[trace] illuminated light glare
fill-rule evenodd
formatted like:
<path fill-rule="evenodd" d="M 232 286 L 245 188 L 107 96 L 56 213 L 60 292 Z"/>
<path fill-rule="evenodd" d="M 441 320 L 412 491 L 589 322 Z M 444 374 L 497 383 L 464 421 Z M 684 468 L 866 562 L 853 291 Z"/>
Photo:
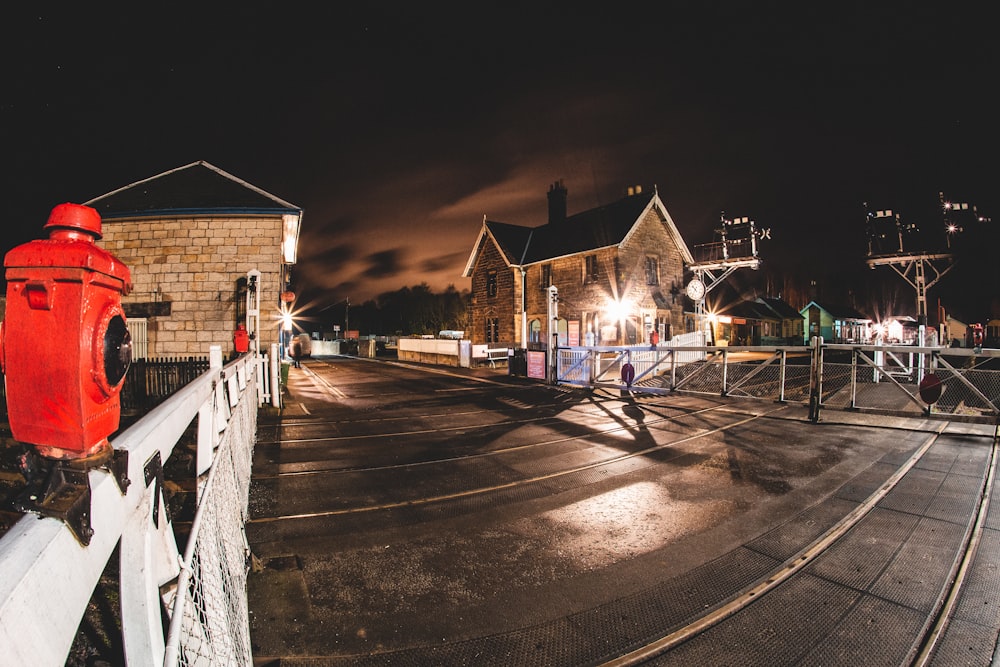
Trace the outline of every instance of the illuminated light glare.
<path fill-rule="evenodd" d="M 286 214 L 282 216 L 283 220 L 283 232 L 282 247 L 284 259 L 286 263 L 293 264 L 296 262 L 300 221 L 300 216 L 296 214 Z"/>
<path fill-rule="evenodd" d="M 727 515 L 730 504 L 720 500 L 683 501 L 673 498 L 668 489 L 653 482 L 642 482 L 623 487 L 540 515 L 541 525 L 533 524 L 528 530 L 545 536 L 547 540 L 557 539 L 552 545 L 563 555 L 574 560 L 574 566 L 585 570 L 600 568 L 650 552 L 714 523 Z"/>
<path fill-rule="evenodd" d="M 613 322 L 619 322 L 625 320 L 632 313 L 632 305 L 626 300 L 617 301 L 619 300 L 610 299 L 606 305 L 604 311 L 607 319 Z"/>

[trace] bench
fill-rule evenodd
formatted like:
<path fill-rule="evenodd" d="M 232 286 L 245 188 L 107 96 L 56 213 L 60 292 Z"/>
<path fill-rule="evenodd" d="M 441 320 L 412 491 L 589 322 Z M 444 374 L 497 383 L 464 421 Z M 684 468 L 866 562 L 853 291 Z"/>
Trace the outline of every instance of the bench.
<path fill-rule="evenodd" d="M 506 361 L 509 354 L 508 348 L 488 348 L 486 351 L 486 358 L 492 368 L 496 368 L 496 361 Z"/>

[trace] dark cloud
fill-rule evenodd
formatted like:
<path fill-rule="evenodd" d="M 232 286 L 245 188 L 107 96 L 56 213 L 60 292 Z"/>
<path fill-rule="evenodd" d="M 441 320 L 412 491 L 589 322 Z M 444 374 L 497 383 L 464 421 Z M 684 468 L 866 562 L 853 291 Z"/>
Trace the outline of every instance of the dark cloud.
<path fill-rule="evenodd" d="M 369 266 L 362 273 L 363 277 L 367 278 L 380 279 L 388 277 L 396 277 L 404 274 L 404 267 L 402 263 L 403 250 L 398 248 L 393 248 L 371 253 L 365 259 Z"/>
<path fill-rule="evenodd" d="M 750 216 L 773 231 L 773 241 L 760 249 L 767 263 L 834 277 L 864 266 L 862 200 L 907 212 L 940 190 L 971 200 L 998 219 L 998 130 L 988 98 L 996 84 L 993 24 L 984 9 L 971 5 L 844 1 L 816 11 L 793 3 L 665 2 L 608 12 L 607 7 L 496 5 L 484 19 L 427 3 L 331 3 L 306 10 L 259 5 L 203 6 L 197 21 L 167 5 L 154 13 L 85 6 L 4 9 L 7 39 L 0 41 L 2 179 L 7 219 L 14 221 L 3 250 L 40 235 L 50 208 L 63 201 L 82 201 L 201 158 L 305 210 L 298 265 L 293 272 L 296 290 L 322 292 L 330 300 L 367 298 L 425 281 L 434 289 L 468 287 L 461 275 L 484 216 L 516 224 L 544 224 L 547 185 L 562 178 L 569 191 L 570 214 L 612 202 L 633 185 L 656 187 L 689 245 L 710 241 L 721 211 Z"/>
<path fill-rule="evenodd" d="M 472 251 L 471 243 L 468 252 L 457 252 L 430 258 L 423 260 L 420 264 L 420 270 L 425 273 L 434 273 L 446 271 L 453 271 L 460 266 L 463 271 L 466 263 Z"/>

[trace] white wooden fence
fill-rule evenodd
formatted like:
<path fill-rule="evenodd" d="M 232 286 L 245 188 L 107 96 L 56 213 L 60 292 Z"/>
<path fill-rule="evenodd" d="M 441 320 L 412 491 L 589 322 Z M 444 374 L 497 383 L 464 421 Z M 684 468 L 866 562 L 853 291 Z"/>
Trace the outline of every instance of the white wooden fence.
<path fill-rule="evenodd" d="M 64 666 L 78 627 L 106 565 L 120 543 L 120 610 L 125 658 L 128 665 L 252 665 L 245 586 L 249 553 L 243 530 L 246 520 L 251 458 L 256 435 L 257 412 L 265 394 L 261 389 L 269 380 L 274 395 L 280 388 L 266 356 L 245 355 L 223 367 L 220 346 L 211 346 L 211 369 L 111 441 L 119 457 L 127 457 L 127 489 L 123 492 L 108 469 L 90 470 L 92 538 L 85 547 L 61 519 L 27 514 L 0 539 L 0 660 L 4 665 Z M 157 460 L 165 463 L 186 431 L 196 424 L 197 507 L 183 556 L 179 552 L 172 524 L 167 515 L 161 479 L 149 474 Z M 170 619 L 168 634 L 163 631 L 163 610 Z M 270 358 L 276 359 L 277 347 L 272 346 Z"/>

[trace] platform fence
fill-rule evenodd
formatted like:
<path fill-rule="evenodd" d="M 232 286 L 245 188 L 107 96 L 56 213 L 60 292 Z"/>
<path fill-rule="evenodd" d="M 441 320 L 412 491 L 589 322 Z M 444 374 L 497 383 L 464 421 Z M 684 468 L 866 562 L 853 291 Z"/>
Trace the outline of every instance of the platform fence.
<path fill-rule="evenodd" d="M 713 346 L 681 339 L 662 344 L 615 347 L 561 347 L 558 351 L 557 383 L 646 394 L 688 393 L 805 404 L 816 421 L 823 409 L 844 410 L 894 416 L 915 416 L 993 424 L 1000 420 L 1000 349 L 826 344 L 817 338 L 809 346 Z"/>

